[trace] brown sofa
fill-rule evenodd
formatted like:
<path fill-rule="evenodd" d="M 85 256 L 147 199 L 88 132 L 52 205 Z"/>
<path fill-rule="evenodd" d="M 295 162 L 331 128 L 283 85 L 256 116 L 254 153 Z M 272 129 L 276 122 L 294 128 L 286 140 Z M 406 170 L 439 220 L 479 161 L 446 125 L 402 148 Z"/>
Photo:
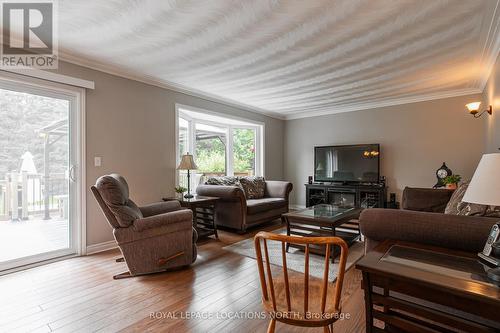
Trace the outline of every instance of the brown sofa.
<path fill-rule="evenodd" d="M 245 195 L 242 189 L 236 186 L 216 185 L 199 185 L 196 191 L 198 195 L 218 197 L 222 199 L 217 204 L 215 219 L 217 225 L 235 229 L 241 232 L 245 232 L 248 228 L 280 218 L 281 214 L 288 212 L 289 198 L 289 194 L 293 187 L 290 182 L 280 181 L 265 181 L 265 191 L 264 198 L 258 199 L 246 199 Z"/>
<path fill-rule="evenodd" d="M 194 262 L 197 256 L 196 242 L 197 234 L 192 225 L 192 210 L 182 209 L 178 201 L 161 202 L 139 207 L 130 199 L 128 185 L 124 178 L 116 173 L 100 177 L 91 189 L 108 222 L 113 227 L 113 234 L 129 269 L 126 273 L 115 275 L 115 279 L 164 271 L 175 267 L 186 266 Z"/>
<path fill-rule="evenodd" d="M 453 192 L 449 190 L 438 189 L 406 188 L 403 193 L 402 210 L 386 209 L 367 209 L 362 212 L 359 222 L 361 231 L 365 238 L 365 251 L 369 251 L 382 241 L 388 239 L 404 241 L 442 247 L 470 252 L 478 252 L 482 250 L 492 225 L 499 222 L 499 218 L 454 215 L 444 214 L 445 208 Z"/>

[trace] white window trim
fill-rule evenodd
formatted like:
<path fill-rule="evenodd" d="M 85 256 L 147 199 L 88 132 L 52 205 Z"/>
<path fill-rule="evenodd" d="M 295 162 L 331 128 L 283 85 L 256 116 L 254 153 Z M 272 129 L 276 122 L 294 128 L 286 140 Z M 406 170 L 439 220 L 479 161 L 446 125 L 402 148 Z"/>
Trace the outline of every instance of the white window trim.
<path fill-rule="evenodd" d="M 75 129 L 74 137 L 76 150 L 74 153 L 77 159 L 76 169 L 75 173 L 77 180 L 75 187 L 75 198 L 76 208 L 74 212 L 74 224 L 76 227 L 72 231 L 76 244 L 73 244 L 70 254 L 67 250 L 54 251 L 57 253 L 47 253 L 39 256 L 40 261 L 30 264 L 31 258 L 29 257 L 19 259 L 19 266 L 15 268 L 6 270 L 1 273 L 4 274 L 41 265 L 47 262 L 63 259 L 67 256 L 86 255 L 86 145 L 86 140 L 85 136 L 86 132 L 86 115 L 85 100 L 86 92 L 84 88 L 48 81 L 30 76 L 16 74 L 5 71 L 0 71 L 0 87 L 11 88 L 18 90 L 34 93 L 39 93 L 45 96 L 60 98 L 61 95 L 67 96 L 71 103 L 75 103 L 77 109 L 77 113 L 75 121 Z M 56 259 L 54 254 L 58 254 L 60 257 Z M 25 261 L 27 266 L 22 266 Z"/>
<path fill-rule="evenodd" d="M 260 153 L 255 153 L 255 175 L 265 176 L 265 170 L 264 166 L 265 152 L 264 138 L 265 128 L 265 123 L 249 119 L 203 109 L 191 106 L 175 103 L 175 130 L 176 140 L 175 138 L 176 166 L 180 163 L 179 156 L 180 156 L 179 147 L 179 116 L 189 121 L 190 130 L 189 131 L 191 136 L 188 143 L 191 154 L 195 155 L 194 143 L 195 141 L 195 123 L 227 128 L 228 130 L 228 143 L 226 147 L 227 168 L 226 173 L 228 175 L 234 175 L 233 162 L 233 155 L 232 138 L 233 129 L 251 129 L 255 130 L 255 146 L 259 149 L 255 151 Z M 183 113 L 182 109 L 194 112 L 202 113 L 230 119 L 244 122 L 251 125 L 241 124 L 243 125 L 222 124 L 213 122 L 206 120 L 201 120 L 195 119 Z M 175 174 L 176 185 L 179 185 L 179 174 L 177 171 Z"/>
<path fill-rule="evenodd" d="M 92 81 L 82 79 L 69 76 L 47 71 L 36 69 L 35 68 L 23 69 L 15 68 L 17 69 L 10 69 L 6 68 L 1 70 L 5 72 L 10 72 L 19 75 L 21 75 L 33 78 L 37 78 L 45 80 L 77 87 L 85 88 L 90 89 L 95 89 L 95 83 Z"/>

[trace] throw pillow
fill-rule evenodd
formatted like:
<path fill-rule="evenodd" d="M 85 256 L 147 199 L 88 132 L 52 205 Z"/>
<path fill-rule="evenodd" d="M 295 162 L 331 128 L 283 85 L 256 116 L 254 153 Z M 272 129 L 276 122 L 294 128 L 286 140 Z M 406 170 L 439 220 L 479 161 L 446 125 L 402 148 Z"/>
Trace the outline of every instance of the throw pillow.
<path fill-rule="evenodd" d="M 264 177 L 241 177 L 240 182 L 243 188 L 245 195 L 247 199 L 259 199 L 264 197 L 265 191 L 265 181 Z"/>
<path fill-rule="evenodd" d="M 455 190 L 450 199 L 445 209 L 444 213 L 447 214 L 453 215 L 457 215 L 459 214 L 459 210 L 458 208 L 462 201 L 462 199 L 465 193 L 468 186 L 468 182 L 463 182 L 465 183 L 460 184 L 456 190 Z"/>
<path fill-rule="evenodd" d="M 490 217 L 495 217 L 500 218 L 500 206 L 488 206 L 488 208 L 486 212 L 485 216 Z"/>
<path fill-rule="evenodd" d="M 469 182 L 465 182 L 460 184 L 453 194 L 445 210 L 445 214 L 457 215 L 470 216 L 497 216 L 494 214 L 500 214 L 499 210 L 496 209 L 499 207 L 492 207 L 485 205 L 470 203 L 462 201 L 469 184 Z"/>
<path fill-rule="evenodd" d="M 235 186 L 241 189 L 244 194 L 245 192 L 238 178 L 239 177 L 227 176 L 223 176 L 221 177 L 209 177 L 205 182 L 206 185 L 212 185 L 231 186 Z"/>
<path fill-rule="evenodd" d="M 236 186 L 238 183 L 238 179 L 237 177 L 229 176 L 223 176 L 219 177 L 210 177 L 206 180 L 205 184 L 208 185 L 217 185 L 232 186 Z"/>

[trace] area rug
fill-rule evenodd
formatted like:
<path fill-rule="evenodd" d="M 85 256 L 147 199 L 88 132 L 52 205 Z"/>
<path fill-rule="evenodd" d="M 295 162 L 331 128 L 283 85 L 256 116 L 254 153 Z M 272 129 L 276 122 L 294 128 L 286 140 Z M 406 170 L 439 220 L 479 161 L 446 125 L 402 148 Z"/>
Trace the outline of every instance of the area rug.
<path fill-rule="evenodd" d="M 229 251 L 251 258 L 256 259 L 256 256 L 253 237 L 222 248 Z M 304 273 L 304 252 L 298 249 L 290 248 L 287 254 L 287 266 L 289 270 L 293 270 L 297 272 Z M 364 253 L 364 242 L 359 241 L 349 247 L 349 250 L 346 265 L 346 271 L 354 265 L 357 261 L 363 257 Z M 319 278 L 323 278 L 324 266 L 324 257 L 316 254 L 310 254 L 309 271 L 310 275 Z M 268 251 L 271 264 L 282 267 L 282 260 L 281 243 L 274 241 L 268 241 Z M 333 265 L 329 264 L 329 281 L 335 281 L 337 277 L 339 264 L 339 258 L 337 257 Z M 273 232 L 286 235 L 286 230 L 280 229 Z"/>

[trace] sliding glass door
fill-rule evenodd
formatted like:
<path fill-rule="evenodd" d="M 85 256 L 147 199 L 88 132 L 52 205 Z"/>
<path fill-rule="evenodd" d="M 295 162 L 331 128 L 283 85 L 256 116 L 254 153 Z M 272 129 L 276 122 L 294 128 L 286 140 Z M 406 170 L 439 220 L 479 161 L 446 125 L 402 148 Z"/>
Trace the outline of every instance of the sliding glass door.
<path fill-rule="evenodd" d="M 37 85 L 24 84 L 0 79 L 0 272 L 5 270 L 67 255 L 77 253 L 79 243 L 76 213 L 77 202 L 76 177 L 76 167 L 78 163 L 77 131 L 78 121 L 78 104 L 76 95 Z"/>

